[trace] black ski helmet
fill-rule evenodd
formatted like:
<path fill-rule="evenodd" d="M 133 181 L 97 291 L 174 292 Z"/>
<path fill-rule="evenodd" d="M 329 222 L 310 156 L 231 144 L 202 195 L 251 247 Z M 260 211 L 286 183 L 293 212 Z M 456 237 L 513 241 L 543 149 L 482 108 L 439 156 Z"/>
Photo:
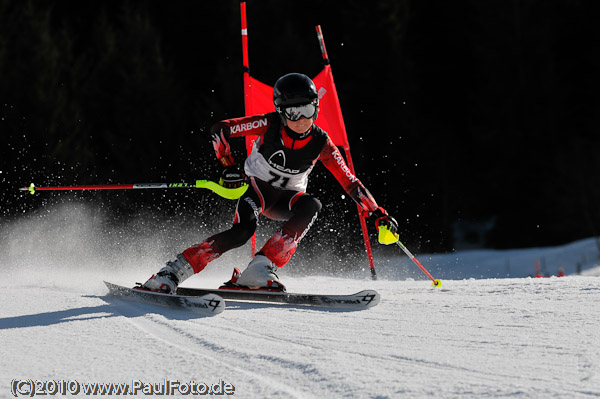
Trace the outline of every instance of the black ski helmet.
<path fill-rule="evenodd" d="M 279 78 L 275 84 L 273 92 L 273 100 L 276 110 L 282 118 L 285 124 L 286 121 L 283 115 L 283 111 L 285 107 L 308 104 L 313 103 L 317 108 L 313 119 L 317 118 L 318 112 L 319 98 L 315 84 L 308 76 L 298 73 L 289 73 Z"/>

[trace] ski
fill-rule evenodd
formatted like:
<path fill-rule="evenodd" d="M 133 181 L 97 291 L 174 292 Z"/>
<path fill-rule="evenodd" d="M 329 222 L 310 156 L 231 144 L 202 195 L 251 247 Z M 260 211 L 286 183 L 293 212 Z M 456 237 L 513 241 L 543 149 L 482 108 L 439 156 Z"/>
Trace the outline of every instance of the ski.
<path fill-rule="evenodd" d="M 339 295 L 292 293 L 277 291 L 223 288 L 217 289 L 199 289 L 183 287 L 179 287 L 175 293 L 189 297 L 210 294 L 215 294 L 220 296 L 229 301 L 256 302 L 261 302 L 329 308 L 337 308 L 361 310 L 376 306 L 380 300 L 380 294 L 373 290 L 364 290 L 354 294 L 346 295 Z"/>
<path fill-rule="evenodd" d="M 191 296 L 183 295 L 174 295 L 161 293 L 135 288 L 129 288 L 113 284 L 105 281 L 104 282 L 112 295 L 119 296 L 129 299 L 138 299 L 147 302 L 161 305 L 189 310 L 195 313 L 212 316 L 221 313 L 225 308 L 225 301 L 222 296 L 215 293 L 206 292 Z"/>

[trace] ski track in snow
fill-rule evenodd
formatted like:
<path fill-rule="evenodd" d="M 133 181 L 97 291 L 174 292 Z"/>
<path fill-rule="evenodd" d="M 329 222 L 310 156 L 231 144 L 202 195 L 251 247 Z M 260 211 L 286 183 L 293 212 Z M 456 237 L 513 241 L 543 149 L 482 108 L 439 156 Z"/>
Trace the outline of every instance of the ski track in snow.
<path fill-rule="evenodd" d="M 211 374 L 220 375 L 235 375 L 243 376 L 248 382 L 257 395 L 263 395 L 267 388 L 285 397 L 297 398 L 302 396 L 297 392 L 271 377 L 255 373 L 252 368 L 242 368 L 237 366 L 235 359 L 242 361 L 247 361 L 248 355 L 239 351 L 232 345 L 223 346 L 220 342 L 223 338 L 228 342 L 236 343 L 236 337 L 224 337 L 211 337 L 206 337 L 207 333 L 206 328 L 200 329 L 204 333 L 199 336 L 197 329 L 197 325 L 187 322 L 192 325 L 180 325 L 186 322 L 171 323 L 163 318 L 155 315 L 147 315 L 141 318 L 133 319 L 124 314 L 126 320 L 147 335 L 158 341 L 158 345 L 177 352 L 185 353 L 189 356 L 188 361 L 201 365 L 210 365 Z"/>
<path fill-rule="evenodd" d="M 8 397 L 12 378 L 53 379 L 76 379 L 83 382 L 161 382 L 164 378 L 212 383 L 221 379 L 236 386 L 235 398 L 420 398 L 495 398 L 499 397 L 532 398 L 581 398 L 600 397 L 600 278 L 575 277 L 532 279 L 445 280 L 441 288 L 434 288 L 426 281 L 364 281 L 347 279 L 307 277 L 289 279 L 288 285 L 292 291 L 331 291 L 349 293 L 368 287 L 377 289 L 382 294 L 382 303 L 367 311 L 340 311 L 276 305 L 229 303 L 224 313 L 213 317 L 200 317 L 185 311 L 109 297 L 99 285 L 87 290 L 53 285 L 40 287 L 28 285 L 6 288 L 0 295 L 4 304 L 0 318 L 1 365 L 0 397 Z"/>

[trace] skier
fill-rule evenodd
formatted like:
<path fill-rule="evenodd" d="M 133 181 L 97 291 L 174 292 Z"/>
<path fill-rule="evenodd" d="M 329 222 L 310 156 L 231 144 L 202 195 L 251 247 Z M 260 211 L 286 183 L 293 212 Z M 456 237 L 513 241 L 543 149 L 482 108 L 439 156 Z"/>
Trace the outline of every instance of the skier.
<path fill-rule="evenodd" d="M 286 221 L 282 228 L 270 238 L 242 273 L 235 267 L 231 281 L 225 285 L 253 288 L 263 288 L 286 291 L 276 273 L 278 267 L 285 265 L 296 250 L 298 244 L 310 228 L 322 206 L 318 199 L 306 193 L 308 177 L 317 160 L 321 161 L 336 178 L 350 197 L 356 201 L 367 216 L 376 215 L 378 223 L 384 223 L 393 232 L 397 232 L 397 223 L 383 208 L 379 206 L 364 186 L 350 171 L 337 148 L 326 132 L 315 124 L 319 110 L 319 99 L 315 84 L 305 74 L 291 73 L 279 78 L 274 87 L 273 97 L 276 112 L 221 121 L 210 127 L 218 162 L 223 166 L 222 185 L 226 187 L 238 187 L 247 180 L 250 186 L 245 194 L 238 200 L 233 225 L 230 229 L 212 236 L 184 251 L 143 284 L 142 288 L 171 294 L 181 282 L 204 269 L 211 262 L 227 251 L 244 245 L 254 235 L 258 217 L 262 215 L 274 220 Z M 258 137 L 251 152 L 245 161 L 243 173 L 238 169 L 232 156 L 228 139 L 242 136 L 257 135 Z"/>

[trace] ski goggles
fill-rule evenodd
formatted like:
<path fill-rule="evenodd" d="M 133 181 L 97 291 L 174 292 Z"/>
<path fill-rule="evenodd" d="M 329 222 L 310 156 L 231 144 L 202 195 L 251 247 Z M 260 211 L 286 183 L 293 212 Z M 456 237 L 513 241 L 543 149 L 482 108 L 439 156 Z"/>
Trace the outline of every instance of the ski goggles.
<path fill-rule="evenodd" d="M 315 115 L 317 106 L 312 103 L 296 106 L 291 106 L 283 108 L 283 113 L 285 117 L 289 120 L 293 121 L 297 121 L 304 117 L 308 119 L 312 118 Z"/>

